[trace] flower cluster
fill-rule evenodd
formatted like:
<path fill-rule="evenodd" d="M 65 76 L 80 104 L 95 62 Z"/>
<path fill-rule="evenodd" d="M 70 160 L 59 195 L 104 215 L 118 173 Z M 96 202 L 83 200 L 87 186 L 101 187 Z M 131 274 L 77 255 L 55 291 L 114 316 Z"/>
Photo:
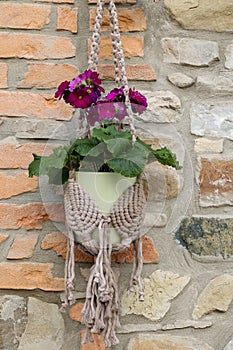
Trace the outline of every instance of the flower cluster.
<path fill-rule="evenodd" d="M 107 119 L 116 119 L 121 121 L 127 114 L 125 102 L 126 98 L 123 86 L 119 88 L 115 88 L 108 93 L 102 100 L 101 95 L 105 90 L 101 85 L 101 81 L 99 78 L 99 74 L 89 69 L 87 70 L 70 81 L 65 81 L 60 84 L 55 94 L 55 97 L 60 99 L 62 98 L 69 104 L 76 108 L 87 109 L 87 119 L 90 125 L 94 125 L 97 122 Z M 146 98 L 139 92 L 129 88 L 129 99 L 134 113 L 140 114 L 144 112 L 147 106 Z"/>

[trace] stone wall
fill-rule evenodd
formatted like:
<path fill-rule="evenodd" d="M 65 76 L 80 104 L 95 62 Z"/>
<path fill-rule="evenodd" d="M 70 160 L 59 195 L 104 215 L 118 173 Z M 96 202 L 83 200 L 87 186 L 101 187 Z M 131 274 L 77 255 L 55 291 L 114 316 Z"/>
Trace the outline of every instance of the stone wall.
<path fill-rule="evenodd" d="M 233 224 L 232 208 L 233 202 L 233 104 L 232 100 L 233 84 L 233 6 L 230 0 L 213 1 L 207 0 L 118 0 L 119 19 L 130 84 L 146 94 L 149 102 L 148 111 L 136 122 L 138 133 L 156 147 L 168 146 L 176 153 L 182 168 L 179 172 L 155 163 L 146 170 L 149 187 L 149 199 L 144 227 L 143 250 L 144 261 L 143 280 L 146 293 L 145 302 L 138 302 L 136 295 L 129 297 L 127 290 L 133 259 L 132 246 L 126 253 L 113 255 L 113 266 L 118 276 L 122 308 L 121 326 L 118 330 L 120 343 L 115 350 L 171 349 L 188 350 L 233 350 L 232 304 L 233 294 L 232 232 Z M 59 195 L 55 195 L 44 179 L 28 178 L 27 168 L 32 159 L 32 153 L 49 154 L 54 145 L 65 144 L 74 136 L 75 118 L 73 109 L 54 98 L 55 89 L 61 81 L 72 78 L 86 68 L 88 48 L 95 10 L 96 0 L 21 0 L 19 1 L 0 1 L 0 243 L 0 349 L 5 350 L 77 350 L 105 349 L 102 340 L 96 335 L 94 344 L 82 345 L 83 329 L 80 320 L 85 294 L 86 281 L 93 259 L 76 248 L 75 255 L 77 275 L 76 295 L 77 303 L 63 314 L 59 311 L 63 298 L 64 261 L 66 250 L 63 207 Z M 107 15 L 103 23 L 103 39 L 101 44 L 99 72 L 107 87 L 113 86 L 113 73 Z"/>

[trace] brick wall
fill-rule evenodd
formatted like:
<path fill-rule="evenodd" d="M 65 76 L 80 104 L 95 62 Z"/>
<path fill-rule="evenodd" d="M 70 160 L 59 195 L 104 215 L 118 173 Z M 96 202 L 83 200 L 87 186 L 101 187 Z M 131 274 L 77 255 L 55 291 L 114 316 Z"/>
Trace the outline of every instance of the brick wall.
<path fill-rule="evenodd" d="M 143 275 L 147 298 L 144 303 L 138 303 L 135 297 L 130 298 L 126 292 L 133 259 L 132 246 L 126 253 L 113 255 L 113 265 L 119 277 L 122 311 L 118 350 L 156 349 L 231 350 L 233 333 L 231 322 L 233 290 L 232 259 L 233 252 L 232 241 L 233 168 L 232 148 L 233 132 L 232 77 L 233 61 L 232 38 L 233 22 L 232 18 L 233 8 L 227 0 L 217 4 L 210 1 L 188 2 L 184 0 L 117 0 L 120 28 L 130 84 L 145 92 L 150 105 L 141 122 L 137 122 L 139 133 L 156 147 L 167 145 L 176 153 L 183 169 L 178 172 L 155 165 L 147 170 L 147 175 L 152 184 L 150 190 L 150 204 L 147 213 L 143 243 L 144 266 Z M 32 153 L 49 154 L 53 146 L 67 142 L 74 133 L 74 110 L 63 102 L 54 100 L 55 89 L 61 81 L 72 78 L 86 68 L 95 12 L 96 0 L 33 0 L 29 1 L 0 1 L 0 277 L 0 349 L 7 350 L 45 349 L 51 347 L 63 350 L 104 349 L 102 340 L 96 335 L 94 344 L 82 345 L 83 329 L 80 323 L 80 316 L 85 294 L 85 285 L 92 259 L 76 248 L 75 255 L 77 273 L 76 304 L 63 316 L 59 311 L 63 294 L 64 260 L 66 252 L 66 238 L 64 234 L 64 214 L 61 199 L 47 192 L 48 187 L 36 178 L 27 178 L 27 168 L 32 159 Z M 101 44 L 99 71 L 107 86 L 113 86 L 113 70 L 108 17 L 105 13 L 103 24 L 103 36 Z"/>

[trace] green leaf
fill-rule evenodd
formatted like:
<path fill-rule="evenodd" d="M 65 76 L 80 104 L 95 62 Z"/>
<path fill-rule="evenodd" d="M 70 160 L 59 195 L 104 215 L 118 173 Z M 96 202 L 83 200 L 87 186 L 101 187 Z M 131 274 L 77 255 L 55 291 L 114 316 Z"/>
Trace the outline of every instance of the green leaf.
<path fill-rule="evenodd" d="M 29 177 L 38 176 L 40 175 L 40 173 L 39 169 L 40 171 L 41 156 L 39 156 L 35 154 L 33 154 L 34 159 L 29 165 L 28 169 L 29 173 Z"/>
<path fill-rule="evenodd" d="M 147 163 L 148 155 L 147 153 L 142 151 L 138 148 L 137 147 L 133 147 L 127 152 L 118 157 L 112 158 L 104 162 L 112 169 L 112 170 L 123 175 L 127 177 L 135 177 L 139 175 L 143 171 L 146 164 Z"/>
<path fill-rule="evenodd" d="M 71 154 L 74 152 L 78 153 L 79 155 L 84 157 L 89 154 L 89 153 L 92 149 L 98 145 L 99 141 L 95 138 L 90 138 L 92 139 L 86 138 L 82 139 L 78 139 L 72 144 L 70 149 L 69 152 Z"/>
<path fill-rule="evenodd" d="M 50 168 L 48 172 L 49 182 L 51 184 L 59 185 L 63 184 L 68 181 L 69 175 L 69 169 L 64 167 L 65 168 L 60 169 L 54 168 Z"/>
<path fill-rule="evenodd" d="M 95 137 L 100 141 L 104 141 L 115 138 L 119 138 L 132 139 L 132 135 L 131 135 L 130 131 L 126 130 L 127 131 L 120 131 L 113 125 L 111 125 L 105 128 L 93 128 L 92 133 L 93 137 Z"/>
<path fill-rule="evenodd" d="M 167 147 L 163 147 L 163 148 L 152 151 L 155 157 L 161 164 L 171 166 L 178 170 L 182 168 L 176 158 L 176 155 L 170 151 Z"/>
<path fill-rule="evenodd" d="M 117 156 L 125 152 L 128 148 L 132 147 L 132 141 L 127 139 L 117 138 L 113 138 L 115 139 L 111 139 L 104 141 L 106 142 L 108 151 L 112 153 L 113 156 Z"/>

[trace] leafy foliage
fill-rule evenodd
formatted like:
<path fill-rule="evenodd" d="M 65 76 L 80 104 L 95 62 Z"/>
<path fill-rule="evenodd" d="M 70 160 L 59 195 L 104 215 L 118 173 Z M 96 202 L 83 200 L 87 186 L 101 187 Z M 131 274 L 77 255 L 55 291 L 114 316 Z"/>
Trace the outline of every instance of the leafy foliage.
<path fill-rule="evenodd" d="M 171 166 L 177 169 L 181 169 L 175 155 L 169 149 L 165 147 L 154 151 L 151 146 L 145 143 L 138 138 L 134 144 L 132 141 L 132 136 L 130 131 L 119 131 L 115 126 L 111 125 L 105 127 L 92 129 L 92 138 L 87 138 L 76 139 L 71 142 L 70 146 L 61 146 L 54 149 L 52 154 L 48 156 L 39 156 L 33 153 L 34 159 L 29 166 L 29 177 L 45 175 L 48 175 L 50 183 L 57 184 L 65 183 L 68 179 L 70 169 L 86 171 L 103 171 L 116 172 L 128 177 L 135 177 L 142 173 L 147 163 L 156 160 L 162 164 Z"/>

